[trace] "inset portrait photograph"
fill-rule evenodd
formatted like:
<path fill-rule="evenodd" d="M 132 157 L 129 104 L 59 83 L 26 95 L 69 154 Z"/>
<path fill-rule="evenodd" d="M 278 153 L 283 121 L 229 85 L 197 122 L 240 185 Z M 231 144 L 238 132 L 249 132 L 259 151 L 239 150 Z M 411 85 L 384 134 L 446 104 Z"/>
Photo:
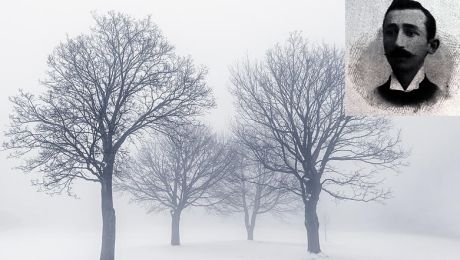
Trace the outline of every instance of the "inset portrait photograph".
<path fill-rule="evenodd" d="M 423 1 L 403 0 L 346 0 L 346 114 L 351 115 L 460 115 L 460 6 L 456 0 L 427 0 Z"/>

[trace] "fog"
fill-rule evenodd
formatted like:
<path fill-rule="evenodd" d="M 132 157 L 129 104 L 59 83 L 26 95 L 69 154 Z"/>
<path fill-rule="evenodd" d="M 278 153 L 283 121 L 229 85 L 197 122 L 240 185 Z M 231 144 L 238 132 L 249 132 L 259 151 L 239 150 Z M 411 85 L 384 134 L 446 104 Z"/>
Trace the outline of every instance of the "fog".
<path fill-rule="evenodd" d="M 304 36 L 314 42 L 333 44 L 344 48 L 344 1 L 334 0 L 313 1 L 297 0 L 271 1 L 237 1 L 233 0 L 165 1 L 48 1 L 9 1 L 0 11 L 0 30 L 3 36 L 0 45 L 0 67 L 2 90 L 0 102 L 0 125 L 3 133 L 6 129 L 11 108 L 8 97 L 17 94 L 19 88 L 34 92 L 43 90 L 38 81 L 45 76 L 47 56 L 59 42 L 82 33 L 87 33 L 93 24 L 92 11 L 102 14 L 109 10 L 121 11 L 141 19 L 150 15 L 179 54 L 191 56 L 197 64 L 203 64 L 210 70 L 207 79 L 216 97 L 217 107 L 207 115 L 205 120 L 218 132 L 228 132 L 231 119 L 235 112 L 230 94 L 229 67 L 244 58 L 261 59 L 266 50 L 287 38 L 290 32 L 302 31 Z M 401 169 L 400 173 L 382 172 L 387 178 L 385 185 L 393 190 L 393 198 L 383 203 L 336 202 L 323 193 L 319 210 L 320 222 L 326 214 L 329 219 L 328 228 L 340 230 L 378 231 L 423 234 L 460 238 L 460 205 L 457 200 L 460 196 L 458 168 L 460 153 L 460 119 L 453 117 L 429 117 L 403 118 L 394 119 L 395 127 L 401 129 L 403 144 L 411 149 L 410 166 Z M 2 152 L 0 159 L 0 230 L 29 229 L 39 229 L 90 230 L 99 232 L 101 225 L 99 184 L 79 182 L 73 187 L 78 199 L 64 195 L 50 196 L 37 190 L 30 181 L 41 176 L 35 173 L 25 175 L 12 167 L 19 165 L 17 160 L 7 158 L 7 152 Z M 157 213 L 147 214 L 143 207 L 130 203 L 127 197 L 115 195 L 118 230 L 122 233 L 128 229 L 148 229 L 153 226 L 164 227 L 164 241 L 168 241 L 169 213 Z M 222 217 L 199 210 L 192 209 L 185 212 L 183 226 L 192 231 L 205 224 L 217 227 L 230 226 L 244 238 L 244 228 L 241 216 Z M 303 212 L 300 208 L 298 213 L 282 218 L 262 216 L 258 229 L 271 228 L 281 233 L 284 227 L 303 229 Z M 183 232 L 184 240 L 198 233 Z"/>
<path fill-rule="evenodd" d="M 456 134 L 460 129 L 460 120 L 455 117 L 399 117 L 394 120 L 395 126 L 401 130 L 403 142 L 411 151 L 409 159 L 410 165 L 397 174 L 390 172 L 384 173 L 387 177 L 386 185 L 393 190 L 393 198 L 384 202 L 384 204 L 347 202 L 330 203 L 324 208 L 325 212 L 330 212 L 331 225 L 335 224 L 345 229 L 373 229 L 385 231 L 418 233 L 459 237 L 460 233 L 460 224 L 457 219 L 460 214 L 460 206 L 456 201 L 460 193 L 458 186 L 460 179 L 458 172 L 458 160 L 460 153 L 455 144 L 460 143 L 460 137 Z M 341 216 L 334 219 L 334 215 Z M 328 197 L 324 196 L 325 202 Z"/>

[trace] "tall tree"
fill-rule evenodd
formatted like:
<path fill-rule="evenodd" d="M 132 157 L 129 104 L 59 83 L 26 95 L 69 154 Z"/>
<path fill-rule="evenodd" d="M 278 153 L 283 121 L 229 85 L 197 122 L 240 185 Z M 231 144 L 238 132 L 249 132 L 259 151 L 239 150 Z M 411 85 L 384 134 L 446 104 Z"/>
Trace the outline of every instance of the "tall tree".
<path fill-rule="evenodd" d="M 96 24 L 89 34 L 67 39 L 56 47 L 48 59 L 48 77 L 42 82 L 47 91 L 37 96 L 21 91 L 17 96 L 10 98 L 15 108 L 11 117 L 11 126 L 6 134 L 9 139 L 3 146 L 12 150 L 12 156 L 25 157 L 22 168 L 25 172 L 40 171 L 44 177 L 36 183 L 51 192 L 69 191 L 74 181 L 78 179 L 101 184 L 101 202 L 103 226 L 100 260 L 113 260 L 115 244 L 115 213 L 112 194 L 112 181 L 122 157 L 126 154 L 125 143 L 129 139 L 150 130 L 165 131 L 195 115 L 200 114 L 203 109 L 215 105 L 210 90 L 206 85 L 204 79 L 206 71 L 193 65 L 192 60 L 175 55 L 172 47 L 149 18 L 138 20 L 123 14 L 111 12 L 103 16 L 94 16 Z"/>
<path fill-rule="evenodd" d="M 133 201 L 146 204 L 150 211 L 170 210 L 171 216 L 171 246 L 180 245 L 180 220 L 182 212 L 187 208 L 197 206 L 210 206 L 219 201 L 219 197 L 213 195 L 209 190 L 222 180 L 229 172 L 233 171 L 235 161 L 233 149 L 226 143 L 218 140 L 216 136 L 205 126 L 187 126 L 167 135 L 163 138 L 157 138 L 157 142 L 144 145 L 140 150 L 138 156 L 128 164 L 124 174 L 117 185 L 117 189 L 131 193 Z"/>
<path fill-rule="evenodd" d="M 232 71 L 233 92 L 236 96 L 239 109 L 239 120 L 243 126 L 238 135 L 266 168 L 273 171 L 284 173 L 292 178 L 291 191 L 300 196 L 304 206 L 309 253 L 317 253 L 321 251 L 318 232 L 319 224 L 316 208 L 322 191 L 338 199 L 361 201 L 376 201 L 388 198 L 390 192 L 379 185 L 383 180 L 378 174 L 379 170 L 389 169 L 396 170 L 403 165 L 407 154 L 401 146 L 399 134 L 392 131 L 391 123 L 387 118 L 373 117 L 352 117 L 344 115 L 344 65 L 342 52 L 326 45 L 317 46 L 308 44 L 297 32 L 289 37 L 284 46 L 278 45 L 268 51 L 264 61 L 256 63 L 245 62 L 236 66 Z"/>

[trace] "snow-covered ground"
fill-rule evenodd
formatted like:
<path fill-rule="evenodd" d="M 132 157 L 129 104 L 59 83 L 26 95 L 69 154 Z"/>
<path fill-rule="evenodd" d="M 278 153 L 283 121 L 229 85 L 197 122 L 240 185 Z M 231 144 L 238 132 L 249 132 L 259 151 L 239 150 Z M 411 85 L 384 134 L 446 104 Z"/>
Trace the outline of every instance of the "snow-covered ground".
<path fill-rule="evenodd" d="M 210 235 L 208 229 L 205 234 L 198 229 L 188 228 L 188 234 L 183 234 L 183 245 L 179 247 L 172 247 L 168 245 L 167 229 L 159 230 L 157 234 L 149 234 L 141 231 L 131 232 L 121 231 L 117 236 L 117 260 L 150 260 L 154 259 L 167 260 L 313 260 L 447 260 L 460 259 L 460 240 L 432 237 L 401 234 L 357 232 L 328 232 L 326 241 L 323 233 L 321 238 L 323 253 L 319 255 L 307 255 L 306 250 L 305 235 L 304 230 L 296 230 L 266 229 L 258 233 L 261 240 L 249 241 L 237 239 L 238 234 L 230 229 L 228 233 Z M 0 260 L 83 260 L 98 259 L 100 239 L 97 232 L 74 231 L 68 232 L 28 228 L 28 229 L 12 229 L 0 231 Z"/>

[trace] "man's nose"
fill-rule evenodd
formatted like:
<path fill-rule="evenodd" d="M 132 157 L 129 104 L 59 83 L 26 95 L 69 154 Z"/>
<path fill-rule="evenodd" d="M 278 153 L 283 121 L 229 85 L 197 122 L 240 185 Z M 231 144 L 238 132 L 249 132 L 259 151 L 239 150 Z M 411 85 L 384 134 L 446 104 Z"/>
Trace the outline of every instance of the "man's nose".
<path fill-rule="evenodd" d="M 407 37 L 401 29 L 396 36 L 395 45 L 398 47 L 405 47 L 407 42 Z"/>

